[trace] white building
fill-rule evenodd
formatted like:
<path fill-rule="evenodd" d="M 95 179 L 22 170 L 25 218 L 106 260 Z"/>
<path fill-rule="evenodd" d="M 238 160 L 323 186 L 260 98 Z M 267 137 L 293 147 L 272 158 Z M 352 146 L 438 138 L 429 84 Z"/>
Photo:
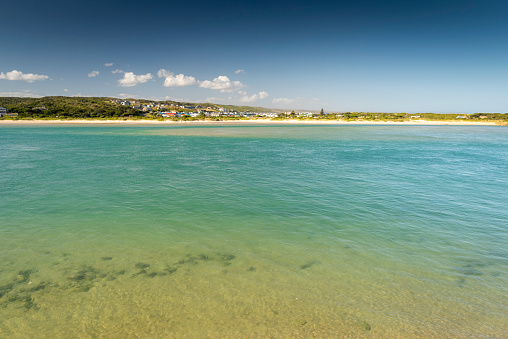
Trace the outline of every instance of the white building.
<path fill-rule="evenodd" d="M 6 108 L 2 107 L 0 107 L 0 117 L 1 117 L 8 113 L 8 110 Z"/>

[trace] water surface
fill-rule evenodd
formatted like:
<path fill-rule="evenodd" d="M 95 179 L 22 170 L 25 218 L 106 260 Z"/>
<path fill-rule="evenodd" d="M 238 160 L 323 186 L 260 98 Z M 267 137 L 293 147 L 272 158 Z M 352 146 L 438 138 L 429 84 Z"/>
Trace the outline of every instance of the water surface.
<path fill-rule="evenodd" d="M 508 131 L 507 127 L 455 126 L 75 126 L 0 126 L 0 337 L 161 337 L 416 337 L 504 337 L 508 331 L 508 239 Z"/>

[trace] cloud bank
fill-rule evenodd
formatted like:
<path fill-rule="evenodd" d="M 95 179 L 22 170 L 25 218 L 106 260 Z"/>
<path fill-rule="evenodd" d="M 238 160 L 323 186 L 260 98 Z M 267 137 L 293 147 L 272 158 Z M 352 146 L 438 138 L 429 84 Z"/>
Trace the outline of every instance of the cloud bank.
<path fill-rule="evenodd" d="M 171 72 L 164 69 L 160 69 L 157 74 L 159 78 L 165 78 L 163 85 L 163 86 L 168 87 L 181 87 L 193 85 L 198 83 L 197 81 L 194 77 L 190 76 L 186 76 L 182 74 L 175 75 Z"/>
<path fill-rule="evenodd" d="M 117 97 L 123 99 L 127 99 L 134 98 L 132 99 L 142 98 L 142 97 L 136 94 L 129 94 L 125 93 L 124 93 L 117 94 Z"/>
<path fill-rule="evenodd" d="M 219 76 L 211 81 L 207 80 L 201 82 L 199 86 L 203 88 L 207 88 L 216 90 L 220 90 L 222 92 L 232 92 L 240 89 L 246 86 L 239 81 L 232 81 L 226 76 Z"/>
<path fill-rule="evenodd" d="M 250 96 L 248 96 L 246 92 L 239 91 L 239 95 L 240 93 L 242 96 L 240 99 L 240 101 L 244 103 L 248 103 L 253 102 L 259 99 L 263 99 L 269 96 L 269 94 L 268 93 L 263 91 L 256 94 L 254 94 Z"/>
<path fill-rule="evenodd" d="M 290 104 L 296 101 L 294 100 L 296 99 L 282 98 L 274 98 L 272 101 L 272 103 L 277 104 Z"/>
<path fill-rule="evenodd" d="M 39 98 L 42 96 L 35 94 L 31 93 L 27 91 L 20 92 L 18 91 L 16 92 L 0 92 L 0 96 L 3 97 L 20 97 L 35 98 Z"/>
<path fill-rule="evenodd" d="M 153 78 L 151 73 L 148 73 L 144 75 L 136 75 L 132 72 L 126 72 L 123 79 L 118 80 L 118 85 L 124 87 L 130 87 L 135 86 L 142 83 L 145 83 Z"/>
<path fill-rule="evenodd" d="M 15 70 L 6 73 L 2 72 L 0 74 L 0 79 L 13 80 L 25 81 L 31 83 L 35 82 L 36 81 L 45 80 L 49 78 L 49 76 L 45 75 L 41 75 L 29 73 L 25 74 L 19 71 Z"/>
<path fill-rule="evenodd" d="M 250 95 L 240 89 L 247 87 L 239 81 L 233 81 L 226 76 L 222 75 L 217 77 L 212 80 L 207 80 L 201 81 L 192 76 L 181 74 L 176 75 L 172 72 L 162 68 L 157 71 L 157 78 L 164 78 L 163 87 L 174 87 L 197 86 L 226 93 L 231 93 L 229 100 L 238 101 L 244 103 L 250 103 L 267 98 L 269 94 L 263 91 Z M 137 75 L 132 72 L 124 72 L 118 69 L 111 72 L 113 73 L 123 73 L 123 78 L 118 81 L 118 85 L 124 87 L 132 87 L 142 83 L 144 83 L 154 78 L 150 72 L 144 75 Z M 240 70 L 235 73 L 240 73 L 244 70 Z M 237 94 L 232 93 L 237 91 Z"/>

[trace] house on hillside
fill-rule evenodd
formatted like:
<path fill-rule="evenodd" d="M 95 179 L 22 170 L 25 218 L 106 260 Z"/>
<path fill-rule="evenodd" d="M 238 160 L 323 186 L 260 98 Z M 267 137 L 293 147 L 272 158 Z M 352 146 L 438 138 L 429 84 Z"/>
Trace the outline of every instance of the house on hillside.
<path fill-rule="evenodd" d="M 209 108 L 203 109 L 205 108 L 200 108 L 202 109 L 197 109 L 198 113 L 202 113 L 208 116 L 220 116 L 220 113 L 215 111 L 215 110 Z"/>
<path fill-rule="evenodd" d="M 1 117 L 8 113 L 8 112 L 7 108 L 1 107 L 0 108 L 0 117 Z"/>
<path fill-rule="evenodd" d="M 278 113 L 268 112 L 264 112 L 266 113 L 258 113 L 258 115 L 269 118 L 274 118 L 278 117 Z"/>

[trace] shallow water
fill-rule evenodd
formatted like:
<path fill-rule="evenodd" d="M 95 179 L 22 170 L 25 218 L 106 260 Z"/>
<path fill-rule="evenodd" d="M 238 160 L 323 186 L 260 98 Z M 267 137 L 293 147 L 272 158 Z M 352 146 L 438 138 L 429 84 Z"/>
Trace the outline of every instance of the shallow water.
<path fill-rule="evenodd" d="M 215 126 L 182 127 L 64 126 L 0 127 L 0 322 L 0 337 L 154 337 L 404 337 L 504 337 L 508 331 L 508 229 L 508 131 L 507 127 L 451 126 Z"/>

